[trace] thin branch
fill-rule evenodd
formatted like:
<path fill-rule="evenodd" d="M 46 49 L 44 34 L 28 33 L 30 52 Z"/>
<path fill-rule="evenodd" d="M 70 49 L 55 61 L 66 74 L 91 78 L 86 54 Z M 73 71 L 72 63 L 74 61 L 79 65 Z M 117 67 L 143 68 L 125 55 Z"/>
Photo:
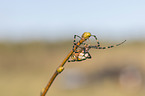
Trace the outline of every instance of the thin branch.
<path fill-rule="evenodd" d="M 88 39 L 86 39 L 82 37 L 81 39 L 74 47 L 63 61 L 56 70 L 52 77 L 51 78 L 47 85 L 42 91 L 40 96 L 45 96 L 50 87 L 57 76 L 57 75 L 63 71 L 63 68 L 61 71 L 61 68 L 65 65 L 66 61 L 67 61 L 74 51 L 72 50 L 76 50 L 83 42 L 87 40 Z M 61 72 L 58 71 L 59 69 L 60 71 Z"/>

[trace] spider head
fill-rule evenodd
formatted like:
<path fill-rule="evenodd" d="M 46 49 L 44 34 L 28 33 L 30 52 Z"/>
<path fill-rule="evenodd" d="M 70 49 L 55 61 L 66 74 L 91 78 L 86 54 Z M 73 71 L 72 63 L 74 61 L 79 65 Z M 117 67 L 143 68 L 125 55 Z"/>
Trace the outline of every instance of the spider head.
<path fill-rule="evenodd" d="M 91 36 L 91 33 L 89 32 L 84 32 L 82 36 L 82 38 L 87 39 Z"/>

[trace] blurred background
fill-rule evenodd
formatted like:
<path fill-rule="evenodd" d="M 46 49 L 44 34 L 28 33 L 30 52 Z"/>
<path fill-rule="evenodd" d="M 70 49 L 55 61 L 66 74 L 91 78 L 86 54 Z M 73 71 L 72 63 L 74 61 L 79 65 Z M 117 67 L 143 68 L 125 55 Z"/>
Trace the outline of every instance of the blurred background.
<path fill-rule="evenodd" d="M 145 38 L 145 4 L 145 0 L 74 0 L 12 0 L 1 0 L 0 3 L 0 91 L 0 96 L 39 96 L 41 89 L 45 87 L 53 73 L 70 51 L 73 45 L 73 37 L 75 34 L 80 36 L 85 32 L 90 32 L 97 37 L 100 42 L 101 46 L 107 46 L 116 44 L 121 42 L 124 40 L 128 40 L 120 46 L 105 50 L 91 49 L 90 52 L 92 59 L 87 60 L 80 62 L 70 62 L 65 65 L 65 69 L 56 79 L 52 85 L 46 96 L 89 96 L 87 95 L 96 96 L 144 96 L 145 92 Z M 92 37 L 87 43 L 92 45 L 96 44 L 95 40 Z"/>

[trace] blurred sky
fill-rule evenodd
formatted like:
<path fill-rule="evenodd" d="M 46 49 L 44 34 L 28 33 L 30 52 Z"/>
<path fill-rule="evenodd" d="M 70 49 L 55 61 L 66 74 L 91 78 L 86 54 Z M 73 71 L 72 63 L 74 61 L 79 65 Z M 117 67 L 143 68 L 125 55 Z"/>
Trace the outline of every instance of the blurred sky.
<path fill-rule="evenodd" d="M 35 39 L 54 40 L 65 39 L 69 38 L 73 39 L 73 35 L 76 34 L 81 35 L 83 32 L 88 31 L 100 38 L 102 39 L 105 38 L 109 38 L 113 40 L 121 39 L 121 40 L 126 38 L 127 40 L 128 38 L 135 39 L 144 38 L 145 36 L 145 0 L 0 0 L 0 40 L 12 40 L 16 41 L 23 40 Z"/>

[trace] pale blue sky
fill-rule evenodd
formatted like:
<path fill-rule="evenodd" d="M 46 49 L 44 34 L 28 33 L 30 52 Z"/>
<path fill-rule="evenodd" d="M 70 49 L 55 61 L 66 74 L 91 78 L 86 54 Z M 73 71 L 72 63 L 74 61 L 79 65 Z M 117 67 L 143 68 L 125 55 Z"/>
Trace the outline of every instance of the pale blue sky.
<path fill-rule="evenodd" d="M 80 35 L 84 32 L 89 30 L 92 34 L 96 34 L 98 38 L 114 38 L 114 40 L 119 39 L 131 38 L 133 39 L 144 38 L 145 36 L 145 0 L 1 0 L 0 3 L 0 40 L 11 40 L 34 39 L 56 40 L 64 38 L 68 38 L 72 39 L 74 34 L 76 34 Z"/>

